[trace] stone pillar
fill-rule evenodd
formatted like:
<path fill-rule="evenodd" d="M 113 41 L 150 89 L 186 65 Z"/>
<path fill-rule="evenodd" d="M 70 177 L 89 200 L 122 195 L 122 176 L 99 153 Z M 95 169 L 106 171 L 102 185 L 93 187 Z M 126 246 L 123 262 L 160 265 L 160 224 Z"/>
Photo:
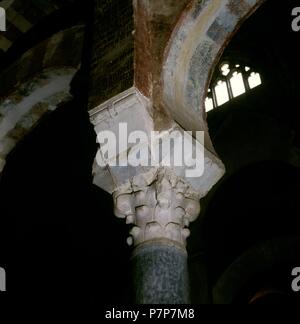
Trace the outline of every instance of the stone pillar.
<path fill-rule="evenodd" d="M 161 141 L 148 142 L 148 140 L 155 129 L 151 102 L 133 87 L 97 107 L 90 111 L 91 120 L 94 125 L 100 146 L 95 161 L 93 171 L 95 184 L 113 195 L 116 216 L 124 219 L 130 228 L 129 236 L 126 242 L 133 247 L 132 262 L 134 279 L 135 302 L 145 304 L 180 304 L 189 303 L 189 285 L 187 265 L 186 238 L 190 235 L 189 226 L 190 222 L 195 221 L 200 212 L 200 199 L 206 195 L 212 187 L 224 174 L 224 167 L 220 160 L 212 153 L 206 149 L 204 144 L 189 136 L 190 152 L 184 156 L 186 165 L 169 165 L 165 163 L 168 156 L 160 156 L 156 163 L 144 165 L 147 160 L 144 155 L 140 154 L 142 158 L 137 166 L 132 166 L 127 160 L 138 152 L 161 152 Z M 176 154 L 182 146 L 180 139 L 183 129 L 174 122 L 170 129 L 166 129 L 161 134 L 161 139 L 174 139 L 174 144 L 170 154 Z M 193 156 L 201 156 L 203 160 L 203 173 L 196 177 L 188 176 Z M 146 134 L 142 141 L 136 143 L 132 139 L 124 146 L 124 135 L 119 128 L 120 124 L 125 125 L 128 133 Z M 114 145 L 108 145 L 100 135 L 106 134 L 111 136 L 115 145 L 119 140 L 118 151 L 113 151 L 114 156 L 107 156 L 107 149 L 112 149 Z"/>
<path fill-rule="evenodd" d="M 190 223 L 196 219 L 200 212 L 199 195 L 184 181 L 167 169 L 152 170 L 147 173 L 138 175 L 125 185 L 114 192 L 115 214 L 119 217 L 126 219 L 126 223 L 132 226 L 127 242 L 135 247 L 132 258 L 135 284 L 134 290 L 136 303 L 157 304 L 183 304 L 189 302 L 189 287 L 187 263 L 186 240 L 190 233 L 188 228 Z"/>
<path fill-rule="evenodd" d="M 132 262 L 134 281 L 134 299 L 135 303 L 139 304 L 190 304 L 188 270 L 187 265 L 187 252 L 175 245 L 168 245 L 166 241 L 162 243 L 154 242 L 150 244 L 143 244 L 135 249 L 132 258 Z"/>

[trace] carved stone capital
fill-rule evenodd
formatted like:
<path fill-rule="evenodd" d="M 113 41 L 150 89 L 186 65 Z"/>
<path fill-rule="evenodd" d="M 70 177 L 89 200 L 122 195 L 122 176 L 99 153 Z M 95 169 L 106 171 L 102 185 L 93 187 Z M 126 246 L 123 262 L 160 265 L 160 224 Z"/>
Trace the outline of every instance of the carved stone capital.
<path fill-rule="evenodd" d="M 133 226 L 130 232 L 130 236 L 127 241 L 129 245 L 137 246 L 141 244 L 156 241 L 167 244 L 175 244 L 185 249 L 187 237 L 190 235 L 189 226 L 190 222 L 195 221 L 200 212 L 200 197 L 188 184 L 169 169 L 162 168 L 153 169 L 146 173 L 138 175 L 121 187 L 114 191 L 113 195 L 115 207 L 115 213 L 117 217 L 126 219 L 126 223 Z"/>

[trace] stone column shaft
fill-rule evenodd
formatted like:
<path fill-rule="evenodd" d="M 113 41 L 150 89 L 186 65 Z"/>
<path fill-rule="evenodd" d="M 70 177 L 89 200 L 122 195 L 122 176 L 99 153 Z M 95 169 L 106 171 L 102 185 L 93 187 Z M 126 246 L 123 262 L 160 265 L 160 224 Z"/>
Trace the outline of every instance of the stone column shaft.
<path fill-rule="evenodd" d="M 134 281 L 134 299 L 135 303 L 146 304 L 186 304 L 190 303 L 189 281 L 187 261 L 187 253 L 177 246 L 157 243 L 145 244 L 139 247 L 133 252 L 132 261 L 132 265 Z"/>

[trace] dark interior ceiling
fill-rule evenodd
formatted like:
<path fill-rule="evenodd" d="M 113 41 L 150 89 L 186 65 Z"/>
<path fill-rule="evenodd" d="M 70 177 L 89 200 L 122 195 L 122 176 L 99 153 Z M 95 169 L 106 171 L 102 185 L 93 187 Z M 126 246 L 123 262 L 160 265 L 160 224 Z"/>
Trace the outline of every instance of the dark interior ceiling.
<path fill-rule="evenodd" d="M 6 52 L 14 43 L 20 40 L 24 34 L 35 28 L 35 26 L 42 22 L 46 17 L 71 5 L 79 1 L 73 0 L 25 0 L 2 0 L 0 2 L 0 6 L 6 9 L 7 22 L 5 35 L 2 33 L 0 36 L 0 48 L 2 52 Z"/>
<path fill-rule="evenodd" d="M 87 4 L 92 4 L 92 2 L 87 2 L 86 6 L 82 6 L 83 0 L 66 0 L 62 1 L 46 0 L 32 0 L 28 1 L 16 0 L 7 0 L 3 6 L 8 8 L 6 11 L 7 31 L 0 34 L 0 71 L 4 70 L 19 58 L 27 51 L 58 32 L 77 25 L 84 24 L 90 12 L 90 6 Z"/>

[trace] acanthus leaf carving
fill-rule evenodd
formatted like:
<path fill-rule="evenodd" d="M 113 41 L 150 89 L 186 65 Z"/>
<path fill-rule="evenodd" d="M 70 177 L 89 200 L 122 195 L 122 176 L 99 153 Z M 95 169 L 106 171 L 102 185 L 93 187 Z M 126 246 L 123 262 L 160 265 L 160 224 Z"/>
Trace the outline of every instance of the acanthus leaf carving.
<path fill-rule="evenodd" d="M 175 242 L 184 248 L 186 245 L 186 240 L 190 234 L 188 227 L 191 222 L 195 221 L 200 212 L 200 199 L 198 194 L 183 180 L 173 173 L 170 169 L 162 168 L 159 168 L 150 170 L 150 172 L 138 175 L 116 190 L 113 195 L 115 206 L 115 213 L 117 217 L 126 218 L 126 223 L 133 226 L 130 232 L 130 236 L 127 241 L 127 244 L 137 246 L 145 242 L 153 240 L 167 240 Z"/>

